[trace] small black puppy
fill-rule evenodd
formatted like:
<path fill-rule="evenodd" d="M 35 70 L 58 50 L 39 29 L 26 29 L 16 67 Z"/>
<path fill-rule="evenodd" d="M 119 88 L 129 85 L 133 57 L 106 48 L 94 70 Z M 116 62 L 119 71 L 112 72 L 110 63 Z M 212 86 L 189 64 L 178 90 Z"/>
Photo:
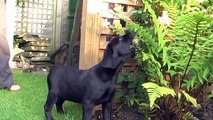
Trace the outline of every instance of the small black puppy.
<path fill-rule="evenodd" d="M 56 108 L 59 113 L 65 113 L 62 106 L 65 100 L 67 100 L 83 104 L 83 115 L 82 120 L 92 120 L 92 111 L 94 106 L 97 105 L 102 104 L 103 112 L 103 116 L 104 120 L 111 120 L 111 104 L 113 96 L 115 92 L 116 80 L 117 76 L 123 65 L 126 60 L 134 53 L 134 49 L 132 43 L 135 34 L 131 32 L 127 32 L 124 36 L 118 37 L 113 38 L 108 44 L 103 57 L 102 61 L 98 64 L 86 70 L 80 70 L 70 67 L 59 65 L 54 65 L 51 69 L 48 75 L 47 81 L 49 90 L 46 102 L 44 106 L 45 114 L 47 120 L 53 120 L 52 113 L 51 111 L 54 104 L 56 104 Z"/>

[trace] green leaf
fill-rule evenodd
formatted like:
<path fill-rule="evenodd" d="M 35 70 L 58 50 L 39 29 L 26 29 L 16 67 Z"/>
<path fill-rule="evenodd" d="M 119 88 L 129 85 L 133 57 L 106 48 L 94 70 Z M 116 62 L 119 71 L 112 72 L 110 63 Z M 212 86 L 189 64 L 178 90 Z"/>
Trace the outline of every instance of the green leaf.
<path fill-rule="evenodd" d="M 143 61 L 145 61 L 149 59 L 150 58 L 149 54 L 145 53 L 143 53 Z"/>
<path fill-rule="evenodd" d="M 156 99 L 162 97 L 166 95 L 170 95 L 174 97 L 175 95 L 176 97 L 176 94 L 173 89 L 171 89 L 167 87 L 162 87 L 156 84 L 151 82 L 147 82 L 147 83 L 142 84 L 143 88 L 147 89 L 148 95 L 149 96 L 150 108 L 152 108 Z"/>
<path fill-rule="evenodd" d="M 176 71 L 172 70 L 170 70 L 165 73 L 169 73 L 172 77 L 173 76 L 177 74 Z"/>
<path fill-rule="evenodd" d="M 181 93 L 178 92 L 177 95 L 178 97 L 178 101 L 177 102 L 179 103 L 181 99 Z"/>
<path fill-rule="evenodd" d="M 201 84 L 203 84 L 204 81 L 202 76 L 202 72 L 199 72 L 198 75 L 198 79 Z"/>
<path fill-rule="evenodd" d="M 209 67 L 206 67 L 203 74 L 203 77 L 206 81 L 207 79 L 207 78 L 210 73 L 209 74 L 210 70 Z"/>
<path fill-rule="evenodd" d="M 145 103 L 140 103 L 140 106 L 141 110 L 148 110 L 150 108 L 149 104 Z"/>
<path fill-rule="evenodd" d="M 125 80 L 127 79 L 122 75 L 119 75 L 117 79 L 117 84 L 120 84 Z"/>
<path fill-rule="evenodd" d="M 199 107 L 198 106 L 196 99 L 194 98 L 184 91 L 182 91 L 183 94 L 188 102 L 191 102 L 195 107 Z"/>
<path fill-rule="evenodd" d="M 168 48 L 165 48 L 167 47 L 163 48 L 163 63 L 164 61 L 163 66 L 167 63 L 168 60 L 167 49 Z"/>

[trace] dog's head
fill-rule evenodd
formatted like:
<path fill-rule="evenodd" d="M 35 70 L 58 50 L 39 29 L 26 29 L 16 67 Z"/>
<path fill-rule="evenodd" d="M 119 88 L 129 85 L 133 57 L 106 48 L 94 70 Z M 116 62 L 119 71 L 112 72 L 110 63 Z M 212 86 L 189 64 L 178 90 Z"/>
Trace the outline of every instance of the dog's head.
<path fill-rule="evenodd" d="M 134 52 L 134 48 L 132 43 L 135 35 L 135 33 L 129 31 L 128 30 L 124 36 L 122 36 L 116 37 L 111 40 L 108 44 L 104 53 L 103 59 L 101 63 L 102 67 L 109 68 L 116 68 L 120 63 L 125 62 L 125 60 L 131 56 Z"/>

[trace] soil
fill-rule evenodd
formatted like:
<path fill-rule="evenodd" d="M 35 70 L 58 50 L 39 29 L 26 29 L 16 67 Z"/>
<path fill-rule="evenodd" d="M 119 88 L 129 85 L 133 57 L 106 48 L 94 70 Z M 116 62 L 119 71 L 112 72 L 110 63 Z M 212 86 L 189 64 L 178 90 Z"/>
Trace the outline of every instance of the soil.
<path fill-rule="evenodd" d="M 119 111 L 115 111 L 114 109 L 113 113 L 112 117 L 113 116 L 112 120 L 145 120 L 144 115 L 138 112 L 137 111 L 136 109 L 132 108 L 127 108 L 123 109 Z M 195 120 L 213 120 L 213 100 L 208 101 L 206 104 L 200 105 L 202 106 L 198 109 L 194 109 L 193 111 L 193 114 L 195 118 Z M 101 111 L 97 111 L 94 119 L 92 120 L 103 120 L 102 116 L 102 112 Z"/>
<path fill-rule="evenodd" d="M 195 117 L 199 119 L 200 120 L 213 120 L 213 99 L 209 101 L 205 104 L 203 105 L 202 106 L 202 107 L 198 109 L 193 112 Z"/>
<path fill-rule="evenodd" d="M 144 115 L 143 115 L 138 112 L 133 108 L 128 108 L 121 110 L 117 112 L 115 111 L 113 111 L 113 115 L 111 116 L 113 116 L 112 120 L 144 120 Z M 95 116 L 94 120 L 103 120 L 101 111 L 97 111 L 99 112 L 96 112 L 96 118 Z"/>
<path fill-rule="evenodd" d="M 131 108 L 128 108 L 128 109 L 121 111 L 116 114 L 114 114 L 114 116 L 113 120 L 144 120 L 144 116 L 143 115 L 139 113 L 135 110 Z"/>

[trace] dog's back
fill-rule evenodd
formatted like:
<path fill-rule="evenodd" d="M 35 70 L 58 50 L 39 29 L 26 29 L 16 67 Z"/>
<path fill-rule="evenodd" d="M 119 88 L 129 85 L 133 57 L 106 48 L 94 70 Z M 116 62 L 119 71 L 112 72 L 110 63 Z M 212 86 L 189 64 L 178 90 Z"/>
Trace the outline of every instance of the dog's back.
<path fill-rule="evenodd" d="M 105 90 L 111 88 L 115 86 L 115 81 L 112 81 L 112 79 L 115 79 L 116 69 L 114 69 L 104 68 L 99 65 L 95 65 L 95 66 L 89 69 L 85 70 L 79 70 L 75 68 L 61 65 L 54 65 L 50 70 L 50 71 L 47 78 L 49 91 L 66 100 L 72 101 L 75 102 L 80 103 L 89 96 L 93 96 L 98 98 L 95 99 L 97 99 L 96 104 L 100 104 L 99 99 L 101 102 L 103 97 L 101 94 L 103 89 Z M 115 90 L 113 89 L 114 90 L 109 90 L 111 91 Z"/>
<path fill-rule="evenodd" d="M 82 83 L 82 79 L 80 79 L 81 75 L 82 75 L 83 71 L 72 67 L 69 67 L 61 65 L 54 65 L 51 69 L 48 75 L 48 79 L 47 77 L 49 91 L 51 91 L 53 92 L 64 99 L 69 100 L 76 102 L 81 102 L 82 98 L 84 94 L 83 93 L 85 92 L 85 88 L 84 84 L 80 84 Z"/>

